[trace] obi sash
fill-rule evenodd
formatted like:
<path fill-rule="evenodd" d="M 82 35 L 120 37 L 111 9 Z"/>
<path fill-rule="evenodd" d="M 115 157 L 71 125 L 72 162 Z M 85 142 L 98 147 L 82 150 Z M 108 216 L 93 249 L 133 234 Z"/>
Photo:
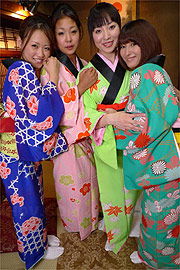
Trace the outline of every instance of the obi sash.
<path fill-rule="evenodd" d="M 58 50 L 56 52 L 56 56 L 59 61 L 66 66 L 66 69 L 67 67 L 69 71 L 73 74 L 76 79 L 79 72 L 78 71 L 71 61 L 67 55 Z M 80 67 L 81 70 L 84 67 L 81 60 L 78 56 L 76 56 L 78 60 Z"/>

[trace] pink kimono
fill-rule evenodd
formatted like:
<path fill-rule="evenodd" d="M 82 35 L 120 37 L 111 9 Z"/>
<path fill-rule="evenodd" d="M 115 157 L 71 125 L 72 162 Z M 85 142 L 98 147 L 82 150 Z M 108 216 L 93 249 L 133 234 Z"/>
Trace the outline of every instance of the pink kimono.
<path fill-rule="evenodd" d="M 57 200 L 61 218 L 65 229 L 70 232 L 79 232 L 81 240 L 85 239 L 91 232 L 97 228 L 99 209 L 99 194 L 95 164 L 91 142 L 88 130 L 89 130 L 88 119 L 84 125 L 84 114 L 83 97 L 79 98 L 78 90 L 76 84 L 76 78 L 67 67 L 69 65 L 63 65 L 60 58 L 60 65 L 58 89 L 60 95 L 64 103 L 65 111 L 60 123 L 61 129 L 64 134 L 68 144 L 68 151 L 60 155 L 53 159 L 54 166 L 53 173 L 55 181 L 55 185 Z M 41 80 L 44 85 L 48 79 L 48 75 L 43 71 L 41 75 Z M 77 64 L 77 71 L 81 70 L 78 56 L 76 60 Z M 83 64 L 87 63 L 83 60 L 82 60 Z M 64 54 L 63 57 L 68 58 Z"/>

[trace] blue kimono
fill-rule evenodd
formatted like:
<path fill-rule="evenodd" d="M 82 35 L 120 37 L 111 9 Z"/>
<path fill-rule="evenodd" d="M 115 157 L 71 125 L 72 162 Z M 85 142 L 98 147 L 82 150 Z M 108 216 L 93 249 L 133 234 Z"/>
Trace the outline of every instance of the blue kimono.
<path fill-rule="evenodd" d="M 64 111 L 64 106 L 54 83 L 50 81 L 43 87 L 41 85 L 36 75 L 35 70 L 31 64 L 24 61 L 17 61 L 9 67 L 4 84 L 3 95 L 3 104 L 6 116 L 14 120 L 15 132 L 10 133 L 10 141 L 2 132 L 3 144 L 0 148 L 0 175 L 4 184 L 7 198 L 12 208 L 12 212 L 17 238 L 18 247 L 20 258 L 26 263 L 26 269 L 30 269 L 35 264 L 42 258 L 47 247 L 47 241 L 46 222 L 43 201 L 42 168 L 39 161 L 51 158 L 68 150 L 66 142 L 58 126 Z M 12 144 L 13 151 L 10 150 Z"/>

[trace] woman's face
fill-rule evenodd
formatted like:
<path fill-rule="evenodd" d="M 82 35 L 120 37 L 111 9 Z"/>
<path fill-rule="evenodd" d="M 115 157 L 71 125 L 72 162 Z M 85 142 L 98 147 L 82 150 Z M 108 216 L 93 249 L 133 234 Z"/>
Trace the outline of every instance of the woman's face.
<path fill-rule="evenodd" d="M 141 59 L 141 48 L 137 44 L 132 41 L 131 42 L 124 44 L 122 44 L 120 50 L 120 54 L 122 58 L 130 70 L 132 70 L 136 68 L 139 64 Z"/>
<path fill-rule="evenodd" d="M 57 45 L 60 51 L 69 56 L 76 54 L 76 51 L 79 44 L 80 38 L 80 34 L 79 30 L 75 21 L 68 17 L 63 17 L 57 21 L 55 29 L 55 33 Z"/>
<path fill-rule="evenodd" d="M 107 58 L 109 58 L 110 55 L 115 53 L 117 47 L 120 30 L 119 25 L 115 22 L 111 21 L 111 19 L 108 20 L 110 21 L 106 24 L 100 27 L 95 28 L 93 32 L 93 40 L 95 45 L 98 49 L 99 53 L 100 53 Z"/>
<path fill-rule="evenodd" d="M 44 63 L 50 55 L 50 41 L 42 30 L 35 30 L 26 45 L 26 38 L 22 43 L 22 41 L 19 36 L 18 43 L 19 46 L 22 50 L 22 58 L 26 61 L 32 64 L 34 68 L 40 69 Z M 25 44 L 25 49 L 24 47 Z"/>

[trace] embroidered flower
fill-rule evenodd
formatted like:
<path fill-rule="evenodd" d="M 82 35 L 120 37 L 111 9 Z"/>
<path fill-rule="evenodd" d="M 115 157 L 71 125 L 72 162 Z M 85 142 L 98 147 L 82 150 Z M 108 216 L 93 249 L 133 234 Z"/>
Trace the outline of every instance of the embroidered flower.
<path fill-rule="evenodd" d="M 178 167 L 176 167 L 172 169 L 167 169 L 164 175 L 165 179 L 167 179 L 167 181 L 171 181 L 180 177 L 180 167 L 176 168 Z"/>
<path fill-rule="evenodd" d="M 24 252 L 23 242 L 21 240 L 17 240 L 18 251 L 22 253 Z"/>
<path fill-rule="evenodd" d="M 167 238 L 166 236 L 167 239 L 174 238 L 178 238 L 180 233 L 180 225 L 176 226 L 173 230 L 169 230 L 167 233 Z"/>
<path fill-rule="evenodd" d="M 147 156 L 148 151 L 146 147 L 145 149 L 143 149 L 137 152 L 132 156 L 134 158 L 132 159 L 139 160 Z"/>
<path fill-rule="evenodd" d="M 180 207 L 179 205 L 176 209 L 172 209 L 170 210 L 170 214 L 167 214 L 164 218 L 163 220 L 165 225 L 170 225 L 178 220 L 180 212 Z"/>
<path fill-rule="evenodd" d="M 100 88 L 99 95 L 103 95 L 101 96 L 104 97 L 107 91 L 107 87 L 105 86 L 104 86 Z"/>
<path fill-rule="evenodd" d="M 172 189 L 170 188 L 177 189 L 179 186 L 180 178 L 177 179 L 173 181 L 169 181 L 171 182 L 167 184 L 164 186 L 165 191 L 166 190 Z"/>
<path fill-rule="evenodd" d="M 25 236 L 31 231 L 35 232 L 38 228 L 40 223 L 40 219 L 36 217 L 31 217 L 31 218 L 25 221 L 22 225 L 22 234 Z"/>
<path fill-rule="evenodd" d="M 90 135 L 88 131 L 84 131 L 86 132 L 82 132 L 78 133 L 77 141 L 78 140 L 85 138 L 90 136 L 88 135 Z"/>
<path fill-rule="evenodd" d="M 53 120 L 52 116 L 48 116 L 43 122 L 37 123 L 34 125 L 33 126 L 34 129 L 39 130 L 46 130 L 52 128 L 53 124 Z"/>
<path fill-rule="evenodd" d="M 16 69 L 12 69 L 10 73 L 8 78 L 9 82 L 13 81 L 13 84 L 18 85 L 19 75 L 17 67 Z"/>
<path fill-rule="evenodd" d="M 56 146 L 57 142 L 57 138 L 58 134 L 56 133 L 54 133 L 48 140 L 44 142 L 43 150 L 45 153 L 46 151 L 48 155 L 50 155 L 52 151 Z"/>
<path fill-rule="evenodd" d="M 68 186 L 74 183 L 74 180 L 73 180 L 71 175 L 61 175 L 61 178 L 59 179 L 59 183 L 64 184 L 62 185 Z"/>
<path fill-rule="evenodd" d="M 106 209 L 105 212 L 109 212 L 108 215 L 109 217 L 109 215 L 113 215 L 118 216 L 119 213 L 124 212 L 120 209 L 122 209 L 122 207 L 114 206 L 115 207 L 111 206 L 110 205 L 109 209 Z"/>
<path fill-rule="evenodd" d="M 32 95 L 28 101 L 27 100 L 27 105 L 30 110 L 28 111 L 33 115 L 37 115 L 38 110 L 39 100 L 37 100 L 36 96 Z"/>
<path fill-rule="evenodd" d="M 10 196 L 11 200 L 11 202 L 14 206 L 16 203 L 20 203 L 19 204 L 20 207 L 24 205 L 24 197 L 19 197 L 19 194 L 14 194 Z"/>
<path fill-rule="evenodd" d="M 76 100 L 75 89 L 76 88 L 70 88 L 63 97 L 65 103 L 70 103 L 71 101 L 75 101 Z"/>
<path fill-rule="evenodd" d="M 143 250 L 144 255 L 150 260 L 153 260 L 153 256 L 149 253 L 147 251 Z"/>
<path fill-rule="evenodd" d="M 90 218 L 85 217 L 81 223 L 80 224 L 84 229 L 88 228 L 91 224 L 91 222 Z"/>
<path fill-rule="evenodd" d="M 133 205 L 131 203 L 131 205 L 127 207 L 125 204 L 125 215 L 131 214 L 133 209 Z"/>
<path fill-rule="evenodd" d="M 86 184 L 84 184 L 82 188 L 81 187 L 80 191 L 84 197 L 87 193 L 91 192 L 90 191 L 90 183 Z"/>
<path fill-rule="evenodd" d="M 163 160 L 158 160 L 158 161 L 151 164 L 151 169 L 153 173 L 153 174 L 158 175 L 163 174 L 166 170 L 166 162 Z"/>
<path fill-rule="evenodd" d="M 141 77 L 139 73 L 137 72 L 133 74 L 130 80 L 130 87 L 131 89 L 135 89 L 140 83 L 141 81 Z"/>
<path fill-rule="evenodd" d="M 142 148 L 146 146 L 147 146 L 150 141 L 150 139 L 149 135 L 148 135 L 144 133 L 140 133 L 135 142 L 135 144 L 138 148 Z"/>
<path fill-rule="evenodd" d="M 6 179 L 8 176 L 9 175 L 11 174 L 11 169 L 9 168 L 7 168 L 7 163 L 3 161 L 2 161 L 0 165 L 0 175 L 2 179 Z"/>
<path fill-rule="evenodd" d="M 14 109 L 15 107 L 15 103 L 11 100 L 9 96 L 7 96 L 6 103 L 6 110 L 9 116 L 14 119 L 16 115 L 16 110 Z"/>
<path fill-rule="evenodd" d="M 163 209 L 160 205 L 158 201 L 155 201 L 154 204 L 155 204 L 157 208 L 157 212 L 162 212 L 162 208 Z"/>
<path fill-rule="evenodd" d="M 180 194 L 180 189 L 178 189 L 176 190 L 172 193 L 168 193 L 167 196 L 169 198 L 174 198 L 176 200 L 180 198 L 179 192 Z"/>
<path fill-rule="evenodd" d="M 166 247 L 164 248 L 163 248 L 161 252 L 163 254 L 161 255 L 167 256 L 173 254 L 175 250 L 173 247 Z"/>
<path fill-rule="evenodd" d="M 173 260 L 173 261 L 176 265 L 180 265 L 180 252 L 179 252 L 175 255 L 171 256 L 171 260 Z"/>
<path fill-rule="evenodd" d="M 90 118 L 86 117 L 85 119 L 84 117 L 84 122 L 85 126 L 89 132 L 90 129 L 91 127 L 92 122 L 91 124 Z"/>
<path fill-rule="evenodd" d="M 169 95 L 173 89 L 173 88 L 170 84 L 166 89 L 164 93 L 164 95 L 162 99 L 163 102 L 165 106 L 166 106 L 169 100 Z"/>
<path fill-rule="evenodd" d="M 98 87 L 97 89 L 98 86 L 97 86 L 100 81 L 101 80 L 97 80 L 95 84 L 94 85 L 90 87 L 90 94 L 92 94 L 93 90 L 97 91 Z"/>
<path fill-rule="evenodd" d="M 155 84 L 160 85 L 165 84 L 165 80 L 163 75 L 159 70 L 155 70 L 154 73 L 153 79 L 155 83 Z"/>
<path fill-rule="evenodd" d="M 136 147 L 137 146 L 133 145 L 133 141 L 131 140 L 130 139 L 128 146 L 126 146 L 126 149 L 129 150 L 135 149 Z"/>
<path fill-rule="evenodd" d="M 127 107 L 127 111 L 130 112 L 135 112 L 136 108 L 134 103 L 133 105 L 132 102 L 130 102 Z"/>
<path fill-rule="evenodd" d="M 107 233 L 107 238 L 109 243 L 111 243 L 109 242 L 115 238 L 113 237 L 114 235 L 111 230 Z"/>

